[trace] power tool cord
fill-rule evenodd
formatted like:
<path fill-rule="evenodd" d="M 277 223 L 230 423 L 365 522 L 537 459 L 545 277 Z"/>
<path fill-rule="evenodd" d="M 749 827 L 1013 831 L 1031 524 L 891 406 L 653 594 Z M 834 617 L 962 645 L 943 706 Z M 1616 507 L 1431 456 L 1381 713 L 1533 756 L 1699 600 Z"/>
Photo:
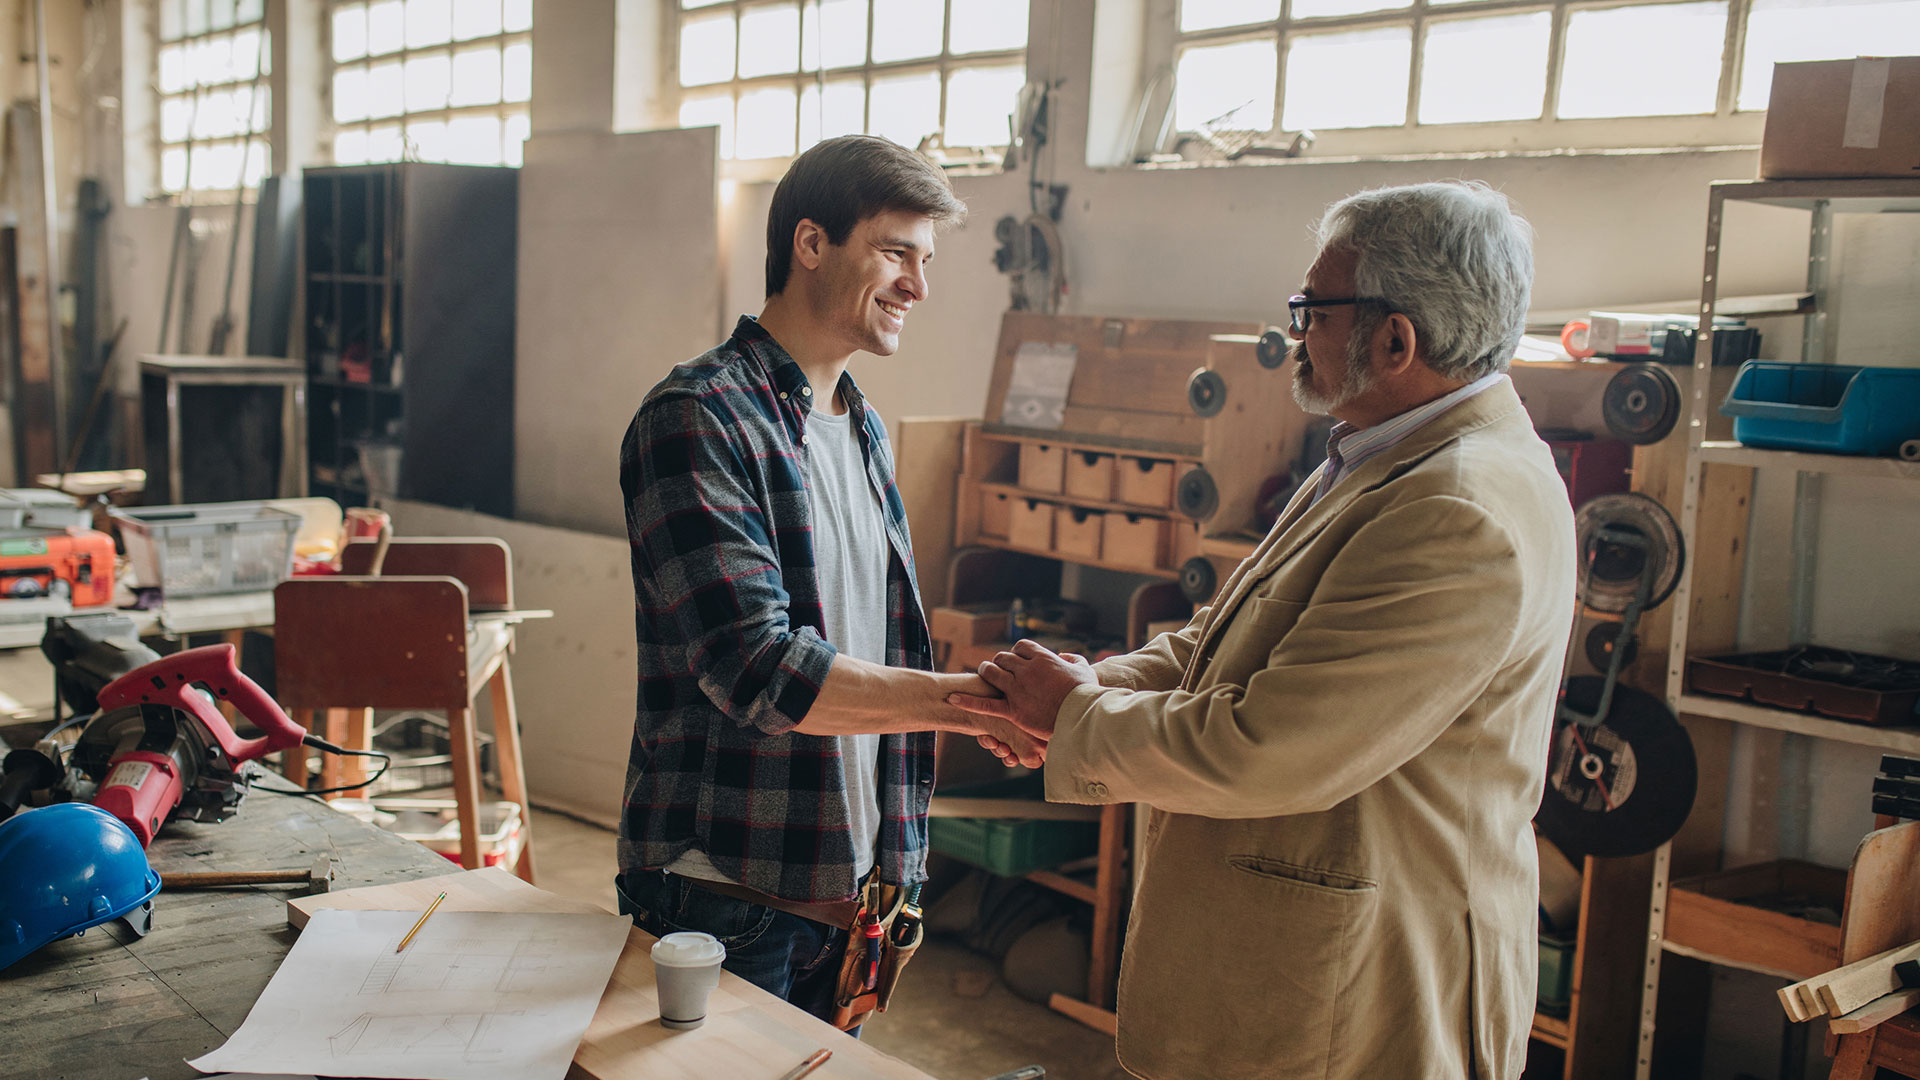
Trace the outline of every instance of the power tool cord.
<path fill-rule="evenodd" d="M 360 756 L 380 759 L 381 763 L 377 771 L 365 780 L 349 785 L 317 789 L 302 789 L 282 788 L 254 783 L 253 788 L 275 794 L 293 796 L 320 796 L 365 788 L 377 781 L 391 768 L 393 758 L 389 754 L 372 750 L 354 750 L 341 747 L 315 735 L 307 735 L 303 740 L 303 745 L 315 747 L 325 753 L 331 753 L 342 756 Z"/>

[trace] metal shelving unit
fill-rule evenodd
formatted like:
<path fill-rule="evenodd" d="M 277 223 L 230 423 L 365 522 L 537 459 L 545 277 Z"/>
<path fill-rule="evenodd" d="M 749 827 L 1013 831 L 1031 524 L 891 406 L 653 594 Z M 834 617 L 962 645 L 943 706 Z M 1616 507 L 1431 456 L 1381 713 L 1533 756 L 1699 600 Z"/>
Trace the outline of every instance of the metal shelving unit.
<path fill-rule="evenodd" d="M 1698 618 L 1693 578 L 1699 563 L 1696 545 L 1711 496 L 1704 481 L 1709 465 L 1793 470 L 1797 475 L 1793 519 L 1794 596 L 1791 606 L 1791 637 L 1804 642 L 1809 632 L 1814 551 L 1822 478 L 1830 474 L 1920 480 L 1920 462 L 1771 450 L 1706 439 L 1707 419 L 1719 403 L 1710 399 L 1713 319 L 1720 310 L 1718 298 L 1725 204 L 1737 202 L 1803 210 L 1810 214 L 1807 291 L 1813 302 L 1794 306 L 1804 321 L 1801 363 L 1824 363 L 1831 245 L 1835 214 L 1920 213 L 1920 178 L 1718 182 L 1711 185 L 1694 372 L 1686 416 L 1688 448 L 1679 526 L 1691 552 L 1672 605 L 1672 631 L 1667 653 L 1667 700 L 1676 713 L 1787 733 L 1790 738 L 1814 738 L 1864 745 L 1903 754 L 1920 754 L 1920 729 L 1873 727 L 1685 691 L 1690 622 Z M 1667 914 L 1670 895 L 1671 845 L 1663 845 L 1656 854 L 1650 911 L 1636 1076 L 1644 1080 L 1650 1075 L 1662 955 L 1667 950 L 1734 966 L 1746 966 L 1738 956 L 1707 955 L 1667 941 Z M 1739 606 L 1738 590 L 1730 596 L 1705 596 L 1702 603 Z"/>

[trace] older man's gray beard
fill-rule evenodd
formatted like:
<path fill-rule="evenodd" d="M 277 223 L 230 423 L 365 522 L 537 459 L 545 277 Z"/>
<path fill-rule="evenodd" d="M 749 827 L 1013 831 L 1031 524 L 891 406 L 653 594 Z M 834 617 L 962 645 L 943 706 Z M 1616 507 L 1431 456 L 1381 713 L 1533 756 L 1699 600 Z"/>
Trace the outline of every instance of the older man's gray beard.
<path fill-rule="evenodd" d="M 1329 395 L 1323 394 L 1312 385 L 1309 377 L 1312 364 L 1304 342 L 1296 342 L 1288 354 L 1295 364 L 1292 375 L 1292 394 L 1297 404 L 1307 413 L 1317 415 L 1331 415 L 1332 411 L 1348 404 L 1371 387 L 1374 380 L 1370 366 L 1366 340 L 1356 332 L 1348 341 L 1346 370 L 1342 384 Z"/>

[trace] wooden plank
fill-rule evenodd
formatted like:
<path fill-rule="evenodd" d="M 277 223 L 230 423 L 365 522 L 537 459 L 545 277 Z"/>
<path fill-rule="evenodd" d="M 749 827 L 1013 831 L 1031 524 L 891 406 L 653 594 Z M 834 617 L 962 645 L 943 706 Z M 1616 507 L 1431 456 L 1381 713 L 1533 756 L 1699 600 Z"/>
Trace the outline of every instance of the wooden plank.
<path fill-rule="evenodd" d="M 14 411 L 23 426 L 14 434 L 19 451 L 15 464 L 15 476 L 57 471 L 63 466 L 55 442 L 55 406 L 53 350 L 60 344 L 49 338 L 48 306 L 47 221 L 41 209 L 47 205 L 42 192 L 43 174 L 38 112 L 32 102 L 18 101 L 10 108 L 8 138 L 13 148 L 13 187 L 20 211 L 15 227 L 13 314 L 16 319 L 19 353 L 14 388 L 17 396 Z"/>
<path fill-rule="evenodd" d="M 1886 995 L 1843 1015 L 1833 1018 L 1829 1024 L 1829 1029 L 1836 1034 L 1855 1034 L 1869 1030 L 1920 1005 L 1920 989 L 1907 989 Z"/>
<path fill-rule="evenodd" d="M 1114 1004 L 1114 983 L 1117 976 L 1128 880 L 1125 870 L 1128 810 L 1125 804 L 1112 804 L 1103 808 L 1099 840 L 1093 919 L 1090 938 L 1089 1003 L 1105 1010 Z"/>
<path fill-rule="evenodd" d="M 1650 890 L 1655 856 L 1652 852 L 1628 858 L 1586 858 L 1583 863 L 1581 908 L 1568 1021 L 1566 1080 L 1605 1080 L 1630 1074 L 1634 1062 Z"/>
<path fill-rule="evenodd" d="M 1112 1012 L 1069 997 L 1060 993 L 1053 993 L 1048 1002 L 1050 1008 L 1087 1026 L 1108 1035 L 1117 1037 L 1117 1016 Z"/>
<path fill-rule="evenodd" d="M 1920 822 L 1909 821 L 1871 832 L 1859 843 L 1852 861 L 1843 921 L 1842 961 L 1852 962 L 1920 938 Z"/>
<path fill-rule="evenodd" d="M 1839 929 L 1675 886 L 1670 890 L 1666 926 L 1667 947 L 1673 951 L 1728 966 L 1803 980 L 1834 967 L 1839 959 Z"/>
<path fill-rule="evenodd" d="M 724 1078 L 778 1075 L 821 1046 L 832 1050 L 832 1058 L 811 1076 L 856 1080 L 931 1080 L 926 1074 L 839 1031 L 726 971 L 710 1001 L 707 1024 L 690 1032 L 675 1032 L 661 1027 L 649 950 L 655 938 L 635 927 L 568 1074 L 574 1080 L 613 1080 L 617 1077 Z M 423 880 L 303 898 L 288 903 L 288 923 L 302 926 L 313 911 L 325 908 L 421 910 L 441 889 L 448 893 L 443 910 L 599 912 L 595 905 L 560 897 L 528 885 L 497 867 Z"/>
<path fill-rule="evenodd" d="M 391 537 L 380 576 L 407 577 L 449 576 L 458 580 L 467 588 L 469 612 L 508 611 L 514 608 L 511 574 L 512 553 L 504 540 L 492 537 Z M 365 538 L 350 541 L 340 554 L 341 573 L 350 576 L 367 576 L 379 541 Z"/>
<path fill-rule="evenodd" d="M 923 607 L 928 609 L 945 604 L 945 571 L 954 543 L 964 436 L 969 420 L 962 418 L 911 417 L 901 419 L 895 439 L 896 483 L 907 512 Z"/>
<path fill-rule="evenodd" d="M 1828 972 L 1812 982 L 1813 988 L 1829 1015 L 1840 1016 L 1870 1003 L 1880 997 L 1904 989 L 1894 970 L 1895 965 L 1906 960 L 1920 960 L 1920 940 Z"/>
<path fill-rule="evenodd" d="M 1026 876 L 1027 880 L 1090 905 L 1098 904 L 1098 897 L 1094 887 L 1055 871 L 1032 871 Z"/>

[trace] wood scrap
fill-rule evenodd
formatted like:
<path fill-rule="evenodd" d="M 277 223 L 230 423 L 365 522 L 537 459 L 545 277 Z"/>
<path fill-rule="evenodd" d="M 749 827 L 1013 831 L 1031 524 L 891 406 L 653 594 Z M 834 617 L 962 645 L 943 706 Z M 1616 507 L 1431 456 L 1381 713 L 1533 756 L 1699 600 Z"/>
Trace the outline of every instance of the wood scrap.
<path fill-rule="evenodd" d="M 1920 1004 L 1920 988 L 1903 990 L 1883 996 L 1853 1011 L 1832 1019 L 1828 1027 L 1834 1034 L 1856 1034 L 1870 1029 L 1911 1009 Z"/>
<path fill-rule="evenodd" d="M 1903 962 L 1920 959 L 1920 941 L 1915 941 L 1781 988 L 1777 996 L 1786 1015 L 1796 1023 L 1825 1016 L 1839 1018 L 1884 997 L 1906 989 L 1894 966 Z"/>

